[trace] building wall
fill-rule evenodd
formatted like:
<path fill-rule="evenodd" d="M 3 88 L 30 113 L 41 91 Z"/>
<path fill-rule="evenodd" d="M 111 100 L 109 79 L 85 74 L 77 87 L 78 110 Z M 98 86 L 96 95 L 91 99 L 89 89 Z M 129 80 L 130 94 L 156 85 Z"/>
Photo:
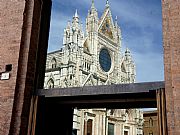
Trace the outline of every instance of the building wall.
<path fill-rule="evenodd" d="M 180 82 L 180 37 L 180 8 L 180 1 L 178 0 L 162 0 L 162 7 L 163 27 L 163 40 L 164 54 L 165 82 L 165 87 L 167 115 L 168 133 L 168 135 L 179 135 L 180 133 Z"/>
<path fill-rule="evenodd" d="M 19 1 L 0 1 L 0 73 L 4 72 L 5 70 L 5 66 L 8 64 L 12 64 L 12 71 L 10 71 L 10 79 L 8 80 L 0 80 L 0 134 L 5 135 L 7 135 L 9 132 L 13 106 L 14 102 L 14 98 L 16 83 L 18 67 L 19 54 L 20 50 L 21 38 L 22 34 L 23 20 L 23 14 L 25 6 L 25 1 L 21 0 Z"/>
<path fill-rule="evenodd" d="M 28 134 L 28 129 L 29 117 L 31 113 L 30 106 L 31 108 L 31 102 L 32 94 L 35 88 L 36 83 L 36 76 L 37 72 L 34 72 L 39 68 L 36 68 L 36 63 L 38 59 L 36 56 L 38 55 L 38 44 L 41 49 L 39 43 L 39 36 L 41 12 L 40 13 L 42 7 L 41 2 L 36 0 L 34 1 L 26 1 L 22 0 L 14 1 L 4 1 L 4 0 L 0 2 L 0 64 L 0 76 L 2 76 L 5 71 L 5 67 L 8 63 L 12 65 L 12 70 L 7 72 L 11 76 L 6 80 L 0 79 L 0 91 L 1 89 L 0 96 L 0 134 L 4 135 L 11 134 Z"/>
<path fill-rule="evenodd" d="M 143 117 L 144 120 L 143 131 L 144 134 L 142 135 L 158 135 L 159 134 L 158 129 L 158 122 L 157 111 L 147 111 L 149 112 L 144 112 Z"/>

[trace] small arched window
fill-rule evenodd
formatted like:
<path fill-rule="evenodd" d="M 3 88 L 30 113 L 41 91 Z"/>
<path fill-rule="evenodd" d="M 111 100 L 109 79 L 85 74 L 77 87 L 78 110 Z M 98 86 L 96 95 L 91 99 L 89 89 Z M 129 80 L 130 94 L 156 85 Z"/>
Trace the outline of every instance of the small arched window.
<path fill-rule="evenodd" d="M 70 80 L 72 80 L 73 76 L 74 75 L 70 75 Z"/>
<path fill-rule="evenodd" d="M 129 115 L 130 114 L 130 110 L 128 109 L 127 108 L 125 112 Z"/>
<path fill-rule="evenodd" d="M 57 63 L 55 58 L 54 57 L 51 61 L 51 68 L 56 68 L 57 67 Z"/>
<path fill-rule="evenodd" d="M 84 135 L 92 135 L 92 130 L 93 124 L 93 120 L 89 119 L 88 120 L 83 122 L 85 123 L 84 126 Z"/>
<path fill-rule="evenodd" d="M 47 83 L 47 88 L 49 89 L 54 88 L 54 83 L 53 79 L 49 79 L 49 81 Z"/>

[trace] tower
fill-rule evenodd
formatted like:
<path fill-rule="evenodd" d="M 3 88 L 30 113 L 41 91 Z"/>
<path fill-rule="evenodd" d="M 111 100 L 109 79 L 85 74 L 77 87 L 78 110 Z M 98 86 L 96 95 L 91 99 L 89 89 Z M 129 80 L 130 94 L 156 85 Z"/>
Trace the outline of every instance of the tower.
<path fill-rule="evenodd" d="M 89 9 L 88 14 L 86 20 L 86 31 L 87 37 L 86 41 L 87 40 L 86 42 L 89 44 L 87 46 L 89 47 L 89 51 L 92 56 L 93 62 L 91 67 L 91 71 L 95 73 L 97 71 L 96 67 L 97 63 L 97 54 L 98 38 L 98 21 L 99 21 L 98 17 L 98 13 L 96 8 L 95 7 L 94 0 L 92 0 L 92 2 L 90 10 Z"/>

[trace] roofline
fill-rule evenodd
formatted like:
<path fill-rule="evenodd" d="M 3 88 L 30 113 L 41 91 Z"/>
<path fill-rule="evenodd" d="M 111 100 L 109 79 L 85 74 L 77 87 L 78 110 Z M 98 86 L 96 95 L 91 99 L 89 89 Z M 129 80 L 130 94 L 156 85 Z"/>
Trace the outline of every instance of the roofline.
<path fill-rule="evenodd" d="M 53 54 L 58 52 L 62 52 L 62 47 L 61 49 L 47 53 L 47 55 Z"/>

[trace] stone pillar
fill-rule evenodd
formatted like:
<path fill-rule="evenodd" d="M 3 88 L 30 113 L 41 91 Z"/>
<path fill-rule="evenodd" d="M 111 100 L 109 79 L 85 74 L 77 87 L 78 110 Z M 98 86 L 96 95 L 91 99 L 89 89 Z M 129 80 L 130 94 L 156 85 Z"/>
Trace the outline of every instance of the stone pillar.
<path fill-rule="evenodd" d="M 165 78 L 165 89 L 166 101 L 167 115 L 168 135 L 180 135 L 180 5 L 180 1 L 178 0 L 162 0 L 162 7 L 163 27 L 163 38 L 164 54 L 164 58 Z"/>

